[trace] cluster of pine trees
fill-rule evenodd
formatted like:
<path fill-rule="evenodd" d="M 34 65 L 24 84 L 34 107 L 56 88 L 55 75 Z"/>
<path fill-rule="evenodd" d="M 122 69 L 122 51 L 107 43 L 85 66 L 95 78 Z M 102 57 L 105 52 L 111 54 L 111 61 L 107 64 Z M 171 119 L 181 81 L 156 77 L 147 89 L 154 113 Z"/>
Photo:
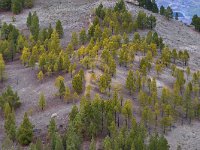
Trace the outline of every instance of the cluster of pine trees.
<path fill-rule="evenodd" d="M 138 0 L 139 4 L 139 6 L 140 6 L 148 10 L 153 12 L 154 13 L 158 13 L 159 11 L 158 7 L 155 0 Z"/>
<path fill-rule="evenodd" d="M 115 150 L 122 149 L 128 150 L 131 149 L 137 149 L 135 150 L 147 149 L 151 150 L 158 149 L 168 150 L 169 146 L 167 140 L 162 136 L 157 134 L 157 133 L 149 135 L 143 123 L 137 123 L 135 118 L 132 113 L 133 109 L 132 102 L 131 100 L 123 100 L 123 97 L 119 97 L 119 96 L 115 90 L 112 97 L 108 101 L 101 98 L 97 93 L 93 99 L 87 98 L 83 96 L 80 103 L 80 108 L 74 105 L 69 115 L 69 120 L 67 129 L 63 134 L 59 134 L 55 119 L 51 119 L 48 126 L 48 133 L 46 139 L 48 144 L 42 144 L 42 140 L 38 138 L 35 143 L 30 144 L 30 150 L 48 149 L 57 150 L 77 150 L 81 148 L 81 145 L 85 138 L 86 139 L 91 140 L 89 148 L 91 150 L 96 150 L 96 138 L 101 135 L 106 138 L 103 138 L 102 147 L 104 150 L 117 149 Z M 17 140 L 21 145 L 26 145 L 30 143 L 33 139 L 33 126 L 28 117 L 27 113 L 25 113 L 24 118 L 21 124 L 18 129 L 16 129 L 14 113 L 12 111 L 7 117 L 10 119 L 5 121 L 5 129 L 13 129 L 11 130 L 6 130 L 8 135 L 11 139 L 5 139 L 3 143 L 3 147 L 5 145 L 10 148 L 14 146 L 11 140 L 15 140 L 15 136 Z M 146 138 L 150 136 L 149 140 Z M 146 142 L 147 140 L 150 142 Z"/>
<path fill-rule="evenodd" d="M 153 29 L 156 25 L 156 20 L 154 16 L 148 16 L 144 13 L 140 12 L 136 20 L 132 20 L 132 15 L 126 10 L 124 2 L 120 1 L 113 10 L 109 9 L 103 8 L 102 3 L 96 10 L 96 16 L 92 24 L 89 29 L 87 33 L 85 29 L 82 29 L 78 36 L 77 33 L 72 33 L 72 38 L 65 51 L 60 47 L 60 42 L 59 38 L 63 37 L 63 30 L 61 22 L 59 20 L 56 24 L 56 29 L 54 30 L 50 27 L 39 32 L 39 26 L 37 14 L 35 13 L 32 15 L 30 12 L 27 21 L 27 25 L 30 29 L 31 33 L 30 41 L 35 45 L 30 44 L 26 47 L 23 48 L 21 58 L 23 64 L 29 66 L 34 67 L 37 61 L 39 64 L 40 71 L 38 77 L 42 79 L 44 74 L 50 75 L 55 72 L 62 71 L 73 73 L 76 67 L 79 62 L 88 69 L 93 68 L 94 69 L 95 65 L 96 57 L 104 42 L 106 42 L 113 33 L 117 35 L 112 37 L 114 41 L 116 40 L 120 41 L 122 37 L 116 34 L 124 33 L 124 38 L 128 39 L 127 38 L 127 33 L 130 33 L 134 31 L 138 28 L 142 29 L 147 28 Z M 109 59 L 112 74 L 114 76 L 116 65 L 113 59 Z M 85 45 L 89 40 L 89 44 L 86 48 Z M 114 45 L 110 45 L 114 52 Z M 79 60 L 75 60 L 76 56 L 77 55 Z M 36 41 L 36 44 L 33 43 Z M 110 43 L 112 44 L 112 40 Z M 106 50 L 105 53 L 106 56 Z M 70 63 L 73 62 L 73 64 Z"/>
<path fill-rule="evenodd" d="M 19 32 L 19 31 L 16 27 L 11 24 L 8 25 L 7 23 L 3 23 L 0 34 L 0 52 L 3 56 L 4 60 L 8 61 L 10 60 L 14 61 L 13 60 L 17 52 L 19 52 L 22 46 L 21 44 L 23 43 L 24 44 L 23 42 L 24 38 Z"/>
<path fill-rule="evenodd" d="M 91 36 L 89 37 L 94 36 L 95 27 L 99 24 L 100 25 L 104 28 L 110 28 L 112 34 L 117 34 L 126 32 L 127 33 L 131 33 L 139 28 L 139 29 L 143 29 L 148 28 L 146 29 L 151 29 L 155 28 L 156 24 L 156 19 L 153 15 L 147 16 L 147 14 L 142 11 L 138 14 L 137 19 L 134 20 L 131 14 L 126 8 L 125 4 L 123 0 L 120 0 L 116 5 L 114 8 L 115 9 L 104 8 L 102 4 L 98 5 L 100 6 L 95 10 L 96 16 L 94 19 L 93 25 L 91 26 L 90 27 L 88 33 Z"/>
<path fill-rule="evenodd" d="M 32 8 L 33 6 L 34 0 L 1 0 L 0 3 L 0 10 L 10 11 L 11 10 L 14 14 L 18 14 L 25 8 Z"/>
<path fill-rule="evenodd" d="M 163 39 L 155 32 L 149 31 L 147 36 L 140 36 L 136 29 L 153 29 L 156 25 L 156 20 L 154 16 L 147 16 L 144 12 L 140 12 L 134 20 L 131 14 L 127 10 L 124 2 L 121 0 L 115 4 L 115 8 L 104 8 L 101 3 L 96 9 L 94 19 L 88 30 L 83 28 L 79 33 L 73 32 L 71 39 L 64 51 L 60 44 L 60 39 L 64 34 L 61 22 L 58 19 L 55 29 L 50 26 L 44 29 L 40 29 L 38 17 L 36 13 L 30 14 L 27 19 L 27 25 L 32 35 L 27 39 L 22 35 L 11 25 L 4 25 L 3 34 L 4 39 L 0 42 L 8 44 L 0 45 L 0 51 L 3 55 L 0 54 L 0 77 L 4 75 L 5 65 L 3 58 L 7 58 L 7 51 L 11 53 L 9 42 L 16 40 L 16 50 L 22 53 L 20 58 L 23 64 L 30 67 L 39 66 L 37 77 L 42 84 L 45 75 L 48 76 L 58 73 L 70 73 L 72 79 L 70 85 L 66 85 L 64 77 L 58 76 L 55 81 L 55 85 L 58 90 L 56 96 L 63 98 L 68 102 L 75 101 L 80 99 L 80 108 L 74 105 L 69 116 L 68 126 L 65 133 L 59 134 L 55 120 L 51 118 L 48 128 L 48 132 L 45 145 L 38 137 L 36 142 L 33 141 L 33 137 L 38 135 L 33 134 L 33 127 L 26 112 L 20 127 L 16 127 L 14 110 L 20 105 L 19 97 L 10 87 L 4 92 L 0 98 L 0 106 L 4 110 L 5 118 L 5 130 L 8 137 L 4 142 L 3 146 L 7 145 L 12 146 L 12 142 L 15 141 L 22 145 L 28 145 L 33 142 L 30 147 L 31 150 L 47 149 L 58 150 L 75 150 L 80 149 L 82 142 L 86 139 L 91 140 L 90 146 L 90 150 L 95 150 L 97 137 L 103 137 L 102 147 L 106 150 L 114 149 L 118 150 L 122 149 L 126 150 L 133 149 L 139 150 L 144 149 L 153 150 L 157 149 L 168 150 L 169 146 L 164 136 L 157 134 L 160 129 L 165 133 L 170 130 L 174 122 L 178 121 L 185 122 L 200 117 L 200 103 L 199 98 L 200 88 L 200 72 L 191 73 L 188 63 L 190 57 L 187 50 L 179 51 L 175 49 L 171 49 L 163 43 Z M 117 74 L 117 67 L 128 69 L 127 77 L 124 85 L 119 85 L 127 90 L 121 90 L 120 87 L 115 87 L 111 84 L 113 79 Z M 161 94 L 158 93 L 157 84 L 157 79 L 162 78 L 162 73 L 167 70 L 170 71 L 173 87 L 163 87 Z M 91 81 L 94 86 L 84 86 L 85 77 L 84 70 L 91 69 Z M 41 93 L 38 102 L 39 109 L 44 110 L 46 105 L 45 93 Z M 93 96 L 90 92 L 95 85 L 99 94 Z M 134 100 L 123 98 L 123 94 L 129 94 L 130 98 L 134 97 Z M 85 96 L 80 96 L 85 88 L 86 92 Z M 96 74 L 96 69 L 100 70 L 100 75 Z M 135 109 L 135 104 L 139 104 L 139 109 Z M 150 73 L 155 73 L 154 77 L 149 76 Z M 137 117 L 142 118 L 138 124 Z M 185 70 L 181 66 L 188 66 Z"/>
<path fill-rule="evenodd" d="M 192 19 L 192 23 L 190 24 L 194 25 L 196 30 L 200 32 L 200 17 L 197 16 L 199 15 L 194 15 Z"/>
<path fill-rule="evenodd" d="M 160 15 L 161 15 L 165 16 L 168 20 L 173 18 L 173 11 L 169 5 L 166 9 L 164 6 L 161 6 L 160 9 Z M 178 17 L 176 13 L 176 20 L 178 20 Z"/>
<path fill-rule="evenodd" d="M 173 18 L 173 11 L 169 5 L 166 9 L 163 5 L 162 7 L 161 5 L 160 10 L 159 9 L 157 5 L 155 0 L 138 0 L 139 4 L 139 6 L 140 6 L 148 10 L 153 12 L 154 13 L 158 13 L 160 12 L 160 14 L 165 16 L 168 20 Z M 176 13 L 176 15 L 175 19 L 178 20 L 178 13 Z"/>

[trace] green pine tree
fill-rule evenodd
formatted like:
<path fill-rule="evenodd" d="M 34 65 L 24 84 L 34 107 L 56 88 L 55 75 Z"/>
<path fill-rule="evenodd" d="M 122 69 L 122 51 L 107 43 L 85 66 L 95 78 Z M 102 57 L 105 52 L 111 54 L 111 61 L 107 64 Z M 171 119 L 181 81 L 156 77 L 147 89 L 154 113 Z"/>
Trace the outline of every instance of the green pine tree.
<path fill-rule="evenodd" d="M 59 36 L 59 38 L 62 38 L 64 34 L 62 24 L 60 20 L 59 19 L 56 23 L 56 30 Z"/>
<path fill-rule="evenodd" d="M 32 141 L 34 135 L 33 134 L 33 126 L 28 117 L 27 113 L 25 113 L 24 116 L 23 121 L 18 129 L 17 134 L 17 138 L 18 142 L 22 145 L 29 145 Z"/>
<path fill-rule="evenodd" d="M 46 101 L 45 97 L 43 93 L 40 94 L 39 102 L 39 106 L 43 111 L 46 105 Z"/>

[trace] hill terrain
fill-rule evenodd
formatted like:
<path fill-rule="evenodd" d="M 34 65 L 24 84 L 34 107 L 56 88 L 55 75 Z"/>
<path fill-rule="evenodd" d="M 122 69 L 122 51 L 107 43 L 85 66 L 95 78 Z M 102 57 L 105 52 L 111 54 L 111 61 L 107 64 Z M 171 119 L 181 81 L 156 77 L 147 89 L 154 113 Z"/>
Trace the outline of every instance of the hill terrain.
<path fill-rule="evenodd" d="M 33 131 L 42 136 L 47 132 L 47 127 L 52 114 L 57 114 L 56 122 L 61 130 L 67 126 L 68 115 L 71 110 L 72 104 L 63 103 L 59 98 L 55 98 L 56 89 L 54 85 L 54 82 L 57 76 L 54 75 L 45 79 L 42 84 L 36 79 L 37 67 L 35 69 L 24 67 L 18 59 L 14 61 L 6 64 L 7 81 L 0 86 L 0 90 L 3 90 L 6 86 L 10 85 L 14 90 L 18 92 L 22 102 L 22 106 L 16 112 L 16 118 L 18 126 L 21 121 L 22 121 L 24 112 L 30 112 L 30 119 L 35 126 Z M 105 7 L 111 7 L 115 5 L 115 0 L 58 0 L 36 0 L 34 8 L 29 10 L 25 10 L 19 15 L 15 16 L 16 21 L 12 22 L 12 14 L 7 12 L 0 13 L 0 20 L 3 22 L 12 23 L 23 32 L 27 36 L 29 33 L 26 24 L 26 19 L 30 10 L 32 12 L 36 11 L 39 17 L 41 28 L 47 27 L 50 23 L 55 26 L 56 20 L 60 19 L 63 25 L 64 31 L 64 37 L 62 40 L 62 46 L 65 47 L 71 38 L 71 33 L 74 31 L 80 31 L 83 27 L 88 28 L 91 22 L 95 6 L 96 7 L 102 2 Z M 190 54 L 189 64 L 192 72 L 198 71 L 200 68 L 200 34 L 183 23 L 173 20 L 168 21 L 162 16 L 158 14 L 154 14 L 137 6 L 132 5 L 130 4 L 126 4 L 127 8 L 132 14 L 135 17 L 141 9 L 148 14 L 153 14 L 157 20 L 157 24 L 154 30 L 162 37 L 164 41 L 171 49 L 175 48 L 178 50 L 188 50 Z M 200 145 L 198 143 L 200 136 L 199 123 L 194 122 L 191 126 L 186 123 L 182 127 L 178 121 L 167 135 L 166 135 L 172 150 L 176 149 L 177 145 L 182 145 L 182 149 L 189 150 L 200 149 Z M 128 69 L 126 68 L 117 67 L 117 74 L 112 83 L 113 86 L 118 85 L 122 86 L 123 91 L 125 94 L 124 99 L 132 98 L 126 90 L 124 85 L 125 83 Z M 170 69 L 165 69 L 157 80 L 158 91 L 161 93 L 161 87 L 172 87 L 175 79 L 171 77 Z M 37 109 L 39 95 L 41 91 L 44 93 L 47 100 L 48 105 L 45 111 L 41 112 Z M 95 88 L 97 87 L 90 82 L 91 70 L 85 71 L 86 85 L 91 85 Z M 65 83 L 71 86 L 70 74 L 59 73 L 65 78 Z M 2 115 L 0 118 L 0 133 L 3 133 L 4 129 L 4 120 Z M 138 30 L 138 32 L 145 37 L 149 30 Z M 136 56 L 134 64 L 138 65 L 142 56 Z M 157 72 L 153 71 L 149 73 L 149 77 L 155 76 Z M 95 72 L 97 75 L 101 75 L 100 71 L 96 69 Z M 0 141 L 2 141 L 5 135 L 0 134 Z M 95 90 L 92 92 L 94 96 Z M 182 68 L 181 64 L 179 67 Z M 78 106 L 79 102 L 76 103 Z M 136 108 L 137 110 L 137 103 Z"/>

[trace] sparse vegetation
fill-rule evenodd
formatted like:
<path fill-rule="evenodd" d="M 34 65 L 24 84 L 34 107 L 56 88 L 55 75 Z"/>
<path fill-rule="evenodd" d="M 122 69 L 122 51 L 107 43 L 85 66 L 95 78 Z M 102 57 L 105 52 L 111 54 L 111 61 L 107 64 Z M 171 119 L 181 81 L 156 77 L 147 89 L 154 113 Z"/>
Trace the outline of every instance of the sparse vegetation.
<path fill-rule="evenodd" d="M 34 0 L 4 0 L 0 1 L 0 10 L 10 11 L 11 10 L 14 14 L 18 14 L 22 12 L 23 8 L 32 8 L 33 6 Z"/>
<path fill-rule="evenodd" d="M 155 30 L 157 20 L 155 16 L 147 14 L 141 10 L 134 18 L 127 9 L 123 0 L 119 0 L 114 7 L 107 8 L 101 4 L 96 8 L 92 17 L 93 19 L 89 26 L 88 31 L 85 27 L 78 32 L 73 32 L 69 42 L 66 46 L 61 45 L 61 41 L 64 36 L 63 28 L 60 20 L 56 21 L 55 30 L 50 24 L 48 28 L 40 28 L 38 17 L 36 13 L 29 13 L 26 24 L 30 31 L 29 39 L 22 35 L 14 26 L 5 24 L 1 29 L 0 52 L 0 75 L 3 79 L 5 72 L 5 61 L 14 60 L 16 54 L 20 55 L 21 67 L 36 74 L 31 76 L 35 87 L 40 86 L 34 92 L 39 92 L 41 96 L 37 96 L 37 104 L 31 107 L 32 113 L 40 112 L 36 114 L 51 117 L 48 127 L 48 133 L 45 131 L 39 132 L 32 123 L 33 119 L 28 117 L 27 113 L 24 114 L 24 118 L 19 127 L 17 128 L 15 116 L 15 111 L 21 104 L 19 96 L 9 87 L 4 91 L 0 97 L 0 106 L 4 113 L 5 121 L 4 127 L 7 138 L 6 142 L 13 144 L 25 146 L 30 144 L 30 148 L 33 149 L 74 150 L 81 149 L 82 145 L 85 140 L 90 141 L 88 149 L 93 150 L 97 148 L 96 140 L 101 139 L 102 149 L 109 150 L 114 149 L 135 150 L 147 149 L 151 150 L 158 149 L 168 150 L 170 147 L 164 135 L 170 131 L 173 125 L 178 122 L 186 123 L 190 124 L 194 120 L 200 118 L 200 104 L 199 100 L 200 72 L 190 68 L 189 60 L 191 59 L 188 51 L 172 49 L 165 44 L 162 39 Z M 155 1 L 140 1 L 140 6 L 157 13 L 158 11 Z M 166 9 L 162 8 L 159 12 L 168 19 L 173 18 L 173 13 L 170 7 Z M 58 110 L 58 105 L 63 105 L 66 111 L 70 110 L 68 115 L 59 116 L 63 110 Z M 54 109 L 57 113 L 52 114 L 48 113 L 48 109 Z M 149 31 L 145 35 L 138 33 L 144 29 Z M 60 119 L 68 124 L 55 123 Z M 50 93 L 52 98 L 43 96 Z M 66 104 L 73 101 L 73 106 Z M 51 80 L 55 81 L 53 88 Z M 44 86 L 50 86 L 43 91 Z M 39 107 L 42 111 L 37 111 Z M 17 85 L 14 89 L 18 89 Z M 38 79 L 40 83 L 36 82 Z"/>

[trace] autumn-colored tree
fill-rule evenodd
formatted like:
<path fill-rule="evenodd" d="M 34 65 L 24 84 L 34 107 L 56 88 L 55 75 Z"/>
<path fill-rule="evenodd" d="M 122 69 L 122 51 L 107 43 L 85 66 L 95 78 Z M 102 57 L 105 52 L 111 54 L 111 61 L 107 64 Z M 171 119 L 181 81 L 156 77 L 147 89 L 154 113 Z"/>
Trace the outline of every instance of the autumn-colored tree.
<path fill-rule="evenodd" d="M 42 71 L 40 71 L 37 76 L 37 77 L 40 82 L 42 82 L 42 81 L 44 77 L 44 75 Z"/>
<path fill-rule="evenodd" d="M 58 76 L 55 81 L 55 86 L 59 89 L 61 81 L 65 82 L 64 81 L 64 77 L 62 76 Z"/>
<path fill-rule="evenodd" d="M 24 66 L 29 62 L 29 58 L 31 54 L 29 49 L 25 47 L 24 47 L 22 51 L 22 54 L 20 58 L 22 62 L 24 65 Z"/>

